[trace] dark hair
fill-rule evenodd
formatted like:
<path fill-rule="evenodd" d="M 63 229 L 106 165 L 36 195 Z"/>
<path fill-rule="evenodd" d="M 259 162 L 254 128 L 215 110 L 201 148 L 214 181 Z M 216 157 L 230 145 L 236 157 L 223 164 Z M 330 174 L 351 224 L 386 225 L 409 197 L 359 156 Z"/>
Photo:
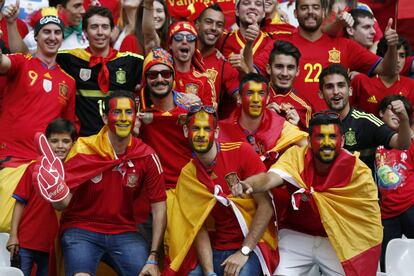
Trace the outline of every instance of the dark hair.
<path fill-rule="evenodd" d="M 240 94 L 241 92 L 243 87 L 247 82 L 252 81 L 260 83 L 264 83 L 267 85 L 269 84 L 269 80 L 263 76 L 259 74 L 255 73 L 249 73 L 245 75 L 244 75 L 240 81 L 239 88 Z"/>
<path fill-rule="evenodd" d="M 204 15 L 206 11 L 210 9 L 216 11 L 223 13 L 223 11 L 219 4 L 217 3 L 212 3 L 214 4 L 210 5 L 202 11 L 195 21 L 198 22 L 200 22 Z"/>
<path fill-rule="evenodd" d="M 47 1 L 49 2 L 49 7 L 57 7 L 57 5 L 63 5 L 61 6 L 66 7 L 67 3 L 71 0 L 51 0 Z"/>
<path fill-rule="evenodd" d="M 312 117 L 309 122 L 309 135 L 312 135 L 314 127 L 318 125 L 323 125 L 334 124 L 338 125 L 340 129 L 341 129 L 341 122 L 340 119 L 339 114 L 333 111 L 329 110 L 323 110 L 323 111 L 315 113 Z M 342 134 L 342 130 L 341 130 L 341 134 Z"/>
<path fill-rule="evenodd" d="M 57 133 L 68 133 L 73 141 L 75 141 L 77 137 L 77 134 L 76 129 L 73 123 L 72 122 L 62 118 L 58 118 L 49 123 L 45 131 L 46 138 L 50 138 L 51 135 Z"/>
<path fill-rule="evenodd" d="M 319 77 L 319 88 L 322 92 L 325 80 L 324 79 L 326 76 L 335 74 L 342 75 L 345 79 L 349 87 L 350 83 L 350 79 L 347 70 L 342 65 L 338 64 L 330 64 L 330 65 L 324 68 L 323 69 Z"/>
<path fill-rule="evenodd" d="M 377 46 L 377 50 L 376 54 L 379 56 L 384 57 L 385 54 L 388 48 L 388 46 L 385 38 L 383 37 L 382 37 L 379 42 Z M 401 47 L 403 47 L 405 51 L 407 56 L 410 55 L 411 52 L 410 45 L 406 39 L 404 38 L 405 37 L 399 36 L 397 47 L 398 51 Z"/>
<path fill-rule="evenodd" d="M 134 104 L 134 110 L 136 111 L 137 109 L 136 102 L 132 92 L 125 90 L 115 90 L 111 92 L 110 92 L 107 97 L 105 97 L 104 101 L 103 112 L 108 115 L 109 109 L 109 103 L 111 99 L 116 98 L 127 98 L 131 99 Z"/>
<path fill-rule="evenodd" d="M 165 49 L 167 49 L 168 33 L 169 27 L 171 22 L 168 10 L 165 1 L 161 0 L 154 0 L 162 4 L 164 10 L 165 16 L 165 21 L 160 30 L 156 30 L 161 42 L 161 47 Z M 143 2 L 145 1 L 142 1 L 138 8 L 136 16 L 135 33 L 134 33 L 137 38 L 139 43 L 144 47 L 144 38 L 142 30 L 142 25 L 143 13 L 144 9 L 143 7 L 144 3 Z"/>
<path fill-rule="evenodd" d="M 365 18 L 374 19 L 374 18 L 373 14 L 369 11 L 365 9 L 357 8 L 355 8 L 348 12 L 353 17 L 354 21 L 352 28 L 356 28 L 360 23 L 360 19 Z"/>
<path fill-rule="evenodd" d="M 108 8 L 95 6 L 91 6 L 85 13 L 83 17 L 82 24 L 82 29 L 85 30 L 87 29 L 89 22 L 88 23 L 89 18 L 95 15 L 97 15 L 108 18 L 110 22 L 111 29 L 113 29 L 114 25 L 114 20 L 112 14 L 112 13 Z"/>
<path fill-rule="evenodd" d="M 392 102 L 396 100 L 401 100 L 404 105 L 405 108 L 409 119 L 409 123 L 411 126 L 412 122 L 413 108 L 411 104 L 406 97 L 398 94 L 392 94 L 394 95 L 389 95 L 383 98 L 379 104 L 378 108 L 378 112 L 383 111 L 381 112 L 385 112 L 385 111 L 391 103 Z"/>
<path fill-rule="evenodd" d="M 286 41 L 280 40 L 274 42 L 274 45 L 272 50 L 269 56 L 269 65 L 271 65 L 276 55 L 284 55 L 291 56 L 295 58 L 296 63 L 297 67 L 299 64 L 299 60 L 301 56 L 301 54 L 298 48 L 291 43 Z"/>

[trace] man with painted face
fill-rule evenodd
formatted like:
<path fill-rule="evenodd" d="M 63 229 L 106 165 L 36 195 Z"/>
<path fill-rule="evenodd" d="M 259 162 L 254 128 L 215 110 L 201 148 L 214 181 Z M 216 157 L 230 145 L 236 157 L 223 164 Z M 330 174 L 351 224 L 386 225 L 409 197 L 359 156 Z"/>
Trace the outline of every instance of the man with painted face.
<path fill-rule="evenodd" d="M 131 93 L 124 91 L 113 91 L 105 98 L 103 120 L 105 125 L 97 135 L 80 138 L 68 155 L 65 165 L 65 172 L 57 166 L 53 156 L 40 143 L 44 156 L 41 167 L 35 171 L 39 189 L 43 197 L 52 203 L 55 208 L 63 211 L 61 220 L 62 240 L 61 238 L 66 275 L 95 275 L 97 266 L 102 257 L 118 274 L 123 275 L 159 275 L 158 262 L 158 254 L 164 233 L 166 223 L 165 190 L 161 164 L 154 150 L 130 134 L 136 119 L 135 103 Z M 153 218 L 153 238 L 149 253 L 148 246 L 141 235 L 136 230 L 136 223 L 134 215 L 141 210 L 136 208 L 135 201 L 144 190 L 150 201 Z M 50 181 L 53 171 L 61 172 L 55 181 Z"/>
<path fill-rule="evenodd" d="M 309 145 L 302 148 L 295 146 L 287 150 L 271 168 L 267 173 L 262 173 L 248 178 L 233 186 L 233 194 L 240 195 L 243 189 L 247 194 L 267 191 L 279 186 L 286 185 L 292 199 L 285 216 L 279 222 L 279 243 L 280 263 L 274 274 L 279 275 L 306 275 L 316 263 L 324 275 L 375 275 L 381 250 L 382 230 L 378 201 L 377 188 L 369 169 L 357 156 L 341 148 L 344 142 L 341 131 L 339 114 L 329 111 L 315 113 L 310 121 L 309 134 Z"/>
<path fill-rule="evenodd" d="M 273 215 L 270 197 L 266 194 L 260 194 L 242 199 L 235 199 L 231 194 L 230 187 L 241 179 L 265 171 L 265 167 L 258 156 L 247 143 L 217 143 L 218 131 L 215 110 L 207 106 L 193 106 L 189 111 L 184 128 L 184 133 L 187 138 L 194 153 L 194 158 L 182 169 L 177 185 L 171 215 L 168 219 L 168 228 L 172 229 L 169 240 L 169 255 L 171 262 L 167 270 L 182 275 L 263 275 L 270 275 L 278 262 L 274 224 L 268 222 Z M 207 221 L 214 221 L 214 231 L 208 228 L 211 224 Z M 199 265 L 195 267 L 195 255 L 197 255 Z M 196 254 L 191 248 L 193 244 Z"/>
<path fill-rule="evenodd" d="M 220 141 L 225 142 L 248 142 L 268 167 L 274 163 L 279 154 L 283 152 L 289 147 L 295 144 L 301 145 L 305 143 L 307 134 L 291 124 L 275 112 L 266 108 L 269 98 L 269 93 L 268 80 L 264 77 L 255 73 L 251 73 L 244 76 L 241 81 L 239 89 L 241 97 L 241 106 L 227 119 L 219 122 L 220 130 Z"/>

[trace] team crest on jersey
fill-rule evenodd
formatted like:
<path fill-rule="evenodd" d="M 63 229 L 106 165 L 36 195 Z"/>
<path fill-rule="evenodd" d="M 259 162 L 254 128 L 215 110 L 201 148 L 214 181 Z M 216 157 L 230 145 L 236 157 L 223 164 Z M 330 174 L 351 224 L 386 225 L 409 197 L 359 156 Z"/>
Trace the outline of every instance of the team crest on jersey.
<path fill-rule="evenodd" d="M 62 97 L 66 98 L 68 93 L 68 86 L 64 83 L 59 83 L 59 93 Z"/>
<path fill-rule="evenodd" d="M 349 146 L 353 146 L 357 144 L 355 132 L 350 128 L 349 129 L 346 133 L 345 131 L 345 145 Z"/>
<path fill-rule="evenodd" d="M 126 82 L 126 71 L 120 68 L 119 68 L 117 72 L 116 73 L 116 82 L 120 84 L 125 84 Z"/>
<path fill-rule="evenodd" d="M 131 173 L 127 174 L 127 185 L 125 186 L 130 187 L 135 187 L 137 184 L 138 180 L 138 176 L 134 173 Z"/>
<path fill-rule="evenodd" d="M 47 79 L 43 79 L 43 88 L 45 92 L 49 93 L 52 89 L 52 83 L 51 81 Z"/>
<path fill-rule="evenodd" d="M 217 81 L 216 80 L 217 74 L 218 76 L 218 71 L 212 68 L 209 69 L 208 70 L 207 68 L 206 73 L 209 79 L 213 82 Z"/>
<path fill-rule="evenodd" d="M 86 81 L 90 79 L 91 75 L 91 69 L 83 68 L 81 68 L 80 71 L 79 76 L 81 80 Z"/>
<path fill-rule="evenodd" d="M 227 174 L 224 178 L 226 182 L 229 187 L 230 188 L 231 188 L 235 185 L 241 181 L 239 179 L 236 172 L 231 172 Z"/>
<path fill-rule="evenodd" d="M 92 180 L 91 181 L 96 184 L 100 182 L 102 179 L 102 173 L 99 174 L 94 177 L 90 179 Z"/>
<path fill-rule="evenodd" d="M 191 94 L 198 95 L 198 85 L 194 84 L 186 84 L 186 86 L 185 93 L 189 93 Z"/>
<path fill-rule="evenodd" d="M 335 49 L 334 47 L 333 49 L 328 51 L 329 56 L 328 61 L 332 63 L 340 63 L 341 61 L 341 53 L 340 51 Z"/>

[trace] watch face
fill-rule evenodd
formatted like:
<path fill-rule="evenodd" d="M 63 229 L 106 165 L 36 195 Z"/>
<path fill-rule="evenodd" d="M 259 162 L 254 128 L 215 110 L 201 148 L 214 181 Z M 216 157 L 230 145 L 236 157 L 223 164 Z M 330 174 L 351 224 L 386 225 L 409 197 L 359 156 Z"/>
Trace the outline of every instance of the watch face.
<path fill-rule="evenodd" d="M 250 252 L 251 251 L 249 247 L 245 246 L 244 245 L 241 249 L 242 254 L 244 255 L 248 255 Z"/>

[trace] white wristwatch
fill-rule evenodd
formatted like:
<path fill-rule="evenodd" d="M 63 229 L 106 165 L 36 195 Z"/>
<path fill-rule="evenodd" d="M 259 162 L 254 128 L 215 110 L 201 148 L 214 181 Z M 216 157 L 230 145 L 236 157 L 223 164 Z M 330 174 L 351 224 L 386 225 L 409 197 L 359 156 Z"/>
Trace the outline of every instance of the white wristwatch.
<path fill-rule="evenodd" d="M 249 256 L 249 254 L 250 254 L 252 250 L 247 246 L 243 246 L 240 250 L 243 255 L 245 256 Z"/>

